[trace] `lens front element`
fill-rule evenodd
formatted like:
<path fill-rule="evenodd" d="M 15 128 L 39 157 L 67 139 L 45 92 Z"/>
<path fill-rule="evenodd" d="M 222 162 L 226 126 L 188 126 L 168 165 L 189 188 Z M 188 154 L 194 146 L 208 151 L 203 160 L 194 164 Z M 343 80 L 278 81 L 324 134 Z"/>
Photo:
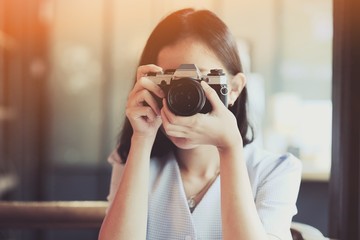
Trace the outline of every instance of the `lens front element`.
<path fill-rule="evenodd" d="M 191 78 L 182 78 L 172 82 L 172 84 L 168 92 L 167 101 L 169 108 L 174 114 L 182 116 L 190 116 L 195 114 L 199 112 L 203 107 L 206 101 L 206 98 L 203 90 L 199 82 Z"/>

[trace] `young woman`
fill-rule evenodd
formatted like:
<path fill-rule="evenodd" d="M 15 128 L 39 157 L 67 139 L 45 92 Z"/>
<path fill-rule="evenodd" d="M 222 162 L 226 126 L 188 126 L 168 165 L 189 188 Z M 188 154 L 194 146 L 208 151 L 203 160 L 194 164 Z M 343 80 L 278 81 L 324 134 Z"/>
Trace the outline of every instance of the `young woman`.
<path fill-rule="evenodd" d="M 247 102 L 246 79 L 243 74 L 237 47 L 233 37 L 224 23 L 215 15 L 207 10 L 195 11 L 191 9 L 185 9 L 173 13 L 160 22 L 150 36 L 144 49 L 137 72 L 135 85 L 129 95 L 126 107 L 126 119 L 120 136 L 118 149 L 110 155 L 109 160 L 113 167 L 109 198 L 110 205 L 100 231 L 99 239 L 148 239 L 152 240 L 203 239 L 209 240 L 216 239 L 256 240 L 267 239 L 291 239 L 290 226 L 293 217 L 296 213 L 296 202 L 301 176 L 301 166 L 299 160 L 289 154 L 275 155 L 252 146 L 252 131 L 247 118 Z M 165 100 L 161 108 L 155 98 L 165 98 L 165 93 L 159 86 L 147 77 L 147 73 L 160 72 L 166 69 L 175 69 L 184 63 L 195 63 L 204 74 L 213 69 L 223 69 L 228 79 L 228 106 L 224 105 L 213 88 L 202 80 L 201 85 L 213 109 L 208 113 L 198 113 L 192 116 L 178 116 L 171 112 Z"/>

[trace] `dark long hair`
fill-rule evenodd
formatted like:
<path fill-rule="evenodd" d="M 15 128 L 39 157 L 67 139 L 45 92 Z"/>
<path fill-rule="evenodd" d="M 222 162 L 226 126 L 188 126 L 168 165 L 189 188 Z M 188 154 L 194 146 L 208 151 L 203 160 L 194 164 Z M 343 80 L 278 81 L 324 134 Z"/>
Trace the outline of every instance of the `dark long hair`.
<path fill-rule="evenodd" d="M 163 19 L 155 28 L 148 39 L 138 66 L 157 63 L 158 54 L 164 47 L 173 45 L 179 41 L 184 39 L 190 37 L 199 41 L 206 45 L 218 58 L 229 73 L 235 75 L 243 71 L 235 40 L 225 23 L 213 13 L 207 10 L 202 10 L 184 9 L 175 12 Z M 243 139 L 243 145 L 245 146 L 253 141 L 253 130 L 248 120 L 247 111 L 247 89 L 245 87 L 236 101 L 229 109 L 235 116 L 237 120 L 237 125 Z M 119 136 L 119 143 L 118 152 L 122 160 L 126 162 L 130 147 L 133 130 L 128 118 L 126 118 L 121 132 Z M 166 137 L 162 131 L 158 131 L 151 153 L 151 157 L 160 157 L 172 151 L 176 148 L 170 140 Z M 250 134 L 247 133 L 250 129 Z"/>

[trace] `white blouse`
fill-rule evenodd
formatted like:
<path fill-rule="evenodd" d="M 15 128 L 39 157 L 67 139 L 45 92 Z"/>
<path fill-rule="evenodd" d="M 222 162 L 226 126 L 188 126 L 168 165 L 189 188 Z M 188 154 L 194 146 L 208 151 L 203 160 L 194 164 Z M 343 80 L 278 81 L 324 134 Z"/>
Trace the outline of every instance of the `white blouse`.
<path fill-rule="evenodd" d="M 209 240 L 222 239 L 220 192 L 220 175 L 214 182 L 191 214 L 189 210 L 178 164 L 174 156 L 170 154 L 167 161 L 159 161 L 151 158 L 150 165 L 149 200 L 147 234 L 147 240 L 184 240 L 199 239 Z M 244 147 L 244 153 L 255 204 L 258 214 L 267 233 L 282 240 L 291 240 L 290 226 L 293 216 L 297 213 L 296 202 L 301 179 L 301 162 L 291 154 L 275 155 L 250 145 Z M 113 166 L 110 189 L 108 199 L 111 204 L 121 179 L 123 168 L 118 155 L 114 150 L 108 160 Z"/>

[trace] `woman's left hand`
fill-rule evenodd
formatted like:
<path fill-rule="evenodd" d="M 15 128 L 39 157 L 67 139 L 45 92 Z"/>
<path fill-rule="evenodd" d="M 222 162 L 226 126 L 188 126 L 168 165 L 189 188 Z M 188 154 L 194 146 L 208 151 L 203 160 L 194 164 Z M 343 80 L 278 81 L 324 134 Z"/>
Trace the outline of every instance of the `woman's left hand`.
<path fill-rule="evenodd" d="M 242 140 L 240 132 L 239 132 L 236 119 L 232 112 L 228 110 L 218 96 L 215 90 L 202 80 L 201 84 L 208 100 L 212 106 L 212 110 L 210 113 L 204 114 L 199 113 L 189 117 L 177 116 L 170 111 L 164 99 L 163 102 L 164 107 L 161 110 L 162 123 L 166 134 L 171 137 L 181 138 L 185 138 L 188 143 L 196 145 L 214 145 L 220 150 L 230 148 L 239 144 L 242 146 Z"/>

